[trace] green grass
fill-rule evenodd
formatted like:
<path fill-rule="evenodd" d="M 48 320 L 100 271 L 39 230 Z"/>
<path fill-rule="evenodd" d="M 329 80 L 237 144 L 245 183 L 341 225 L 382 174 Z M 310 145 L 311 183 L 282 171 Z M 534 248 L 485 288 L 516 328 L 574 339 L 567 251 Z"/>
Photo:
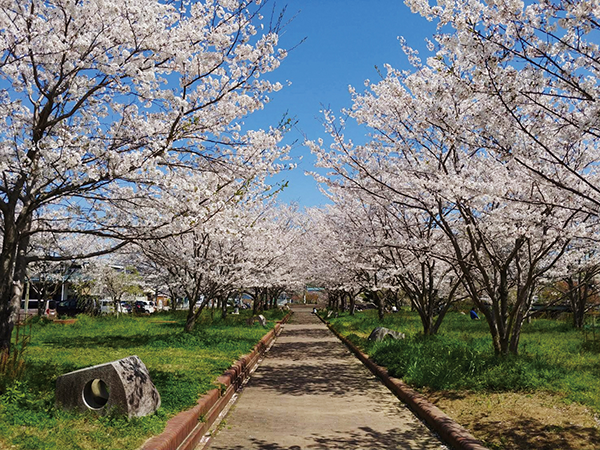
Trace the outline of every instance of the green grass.
<path fill-rule="evenodd" d="M 31 449 L 136 449 L 147 439 L 163 430 L 167 419 L 181 411 L 192 407 L 200 395 L 215 387 L 213 381 L 243 354 L 247 353 L 284 313 L 277 311 L 268 311 L 264 313 L 269 320 L 267 330 L 257 324 L 250 326 L 244 325 L 248 312 L 222 320 L 212 318 L 209 312 L 203 315 L 192 334 L 182 332 L 186 316 L 181 313 L 162 313 L 147 317 L 123 316 L 119 318 L 79 316 L 77 323 L 68 325 L 38 323 L 32 327 L 32 339 L 25 352 L 26 370 L 22 380 L 12 383 L 0 379 L 0 448 Z M 131 420 L 115 417 L 97 417 L 90 413 L 82 414 L 62 411 L 54 407 L 55 382 L 58 376 L 74 370 L 119 359 L 132 355 L 138 355 L 149 370 L 151 377 L 161 396 L 162 404 L 158 412 L 152 416 Z"/>
<path fill-rule="evenodd" d="M 547 319 L 539 319 L 525 325 L 521 339 L 519 356 L 499 357 L 494 355 L 486 321 L 474 321 L 458 313 L 448 313 L 437 336 L 426 337 L 421 334 L 421 325 L 417 315 L 408 311 L 387 315 L 383 322 L 378 322 L 376 311 L 366 311 L 353 316 L 343 314 L 338 319 L 329 319 L 335 329 L 361 348 L 378 363 L 388 368 L 393 375 L 416 387 L 427 387 L 437 390 L 475 390 L 495 392 L 510 391 L 534 392 L 539 390 L 565 394 L 567 400 L 581 403 L 600 413 L 600 342 L 586 341 L 582 332 L 575 329 L 569 323 Z M 368 342 L 367 337 L 376 326 L 383 326 L 403 332 L 407 336 L 405 340 L 395 341 L 390 339 L 377 343 Z"/>

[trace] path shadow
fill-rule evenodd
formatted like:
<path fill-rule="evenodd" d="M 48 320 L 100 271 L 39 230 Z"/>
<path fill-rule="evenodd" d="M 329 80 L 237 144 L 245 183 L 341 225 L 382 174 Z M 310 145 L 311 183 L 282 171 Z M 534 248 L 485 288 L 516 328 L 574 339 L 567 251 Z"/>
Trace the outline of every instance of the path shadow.
<path fill-rule="evenodd" d="M 290 327 L 285 329 L 285 338 L 299 338 L 322 339 L 330 339 L 334 336 L 332 332 L 327 328 L 292 328 Z"/>
<path fill-rule="evenodd" d="M 346 347 L 338 342 L 332 342 L 328 341 L 320 342 L 283 342 L 279 341 L 271 349 L 268 355 L 269 358 L 274 358 L 289 359 L 295 361 L 303 360 L 307 358 L 328 359 L 332 359 L 347 356 L 349 352 Z"/>
<path fill-rule="evenodd" d="M 502 422 L 491 422 L 481 421 L 470 426 L 477 435 L 485 436 L 485 443 L 490 446 L 502 445 L 502 448 L 510 449 L 563 450 L 600 449 L 600 433 L 598 429 L 589 427 L 585 428 L 573 425 L 549 426 L 535 419 L 526 419 L 520 418 L 516 425 L 514 421 Z"/>
<path fill-rule="evenodd" d="M 302 309 L 293 309 L 294 313 L 289 323 L 291 324 L 298 325 L 311 324 L 322 323 L 319 318 L 312 314 L 312 309 Z"/>
<path fill-rule="evenodd" d="M 322 394 L 332 396 L 376 395 L 368 391 L 373 388 L 373 383 L 379 383 L 376 378 L 359 364 L 355 364 L 355 360 L 348 350 L 327 328 L 323 327 L 313 315 L 304 314 L 305 318 L 319 323 L 319 328 L 290 327 L 286 329 L 268 354 L 269 363 L 263 363 L 250 380 L 250 385 L 273 391 L 277 393 L 297 396 Z"/>
<path fill-rule="evenodd" d="M 415 424 L 407 424 L 404 429 L 394 428 L 381 433 L 369 427 L 359 427 L 353 432 L 337 432 L 330 435 L 311 435 L 307 438 L 314 441 L 303 446 L 297 445 L 288 446 L 255 438 L 249 439 L 252 443 L 250 447 L 244 446 L 227 447 L 227 450 L 247 450 L 249 448 L 259 450 L 291 450 L 314 449 L 369 449 L 428 450 L 437 450 L 441 447 L 440 443 L 427 443 L 419 442 L 423 432 L 423 428 Z M 224 447 L 210 445 L 209 449 L 218 450 L 226 450 Z M 293 425 L 289 428 L 293 430 Z"/>
<path fill-rule="evenodd" d="M 311 363 L 284 365 L 279 365 L 272 367 L 264 365 L 260 367 L 251 379 L 249 385 L 281 394 L 297 396 L 306 395 L 320 395 L 349 396 L 366 395 L 372 387 L 372 383 L 377 381 L 373 376 L 366 380 L 364 371 L 357 372 L 357 367 L 348 364 L 331 362 L 327 363 Z"/>

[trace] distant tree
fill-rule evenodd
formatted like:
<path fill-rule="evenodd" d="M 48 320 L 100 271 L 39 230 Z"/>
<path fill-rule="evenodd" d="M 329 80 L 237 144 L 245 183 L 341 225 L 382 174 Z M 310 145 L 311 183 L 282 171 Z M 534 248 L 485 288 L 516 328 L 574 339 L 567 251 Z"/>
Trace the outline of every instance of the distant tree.
<path fill-rule="evenodd" d="M 87 265 L 84 274 L 91 279 L 91 293 L 98 298 L 109 298 L 112 302 L 113 308 L 118 318 L 121 311 L 121 301 L 128 297 L 138 296 L 144 293 L 142 286 L 141 287 L 142 280 L 136 268 L 112 264 L 110 261 L 102 260 Z"/>

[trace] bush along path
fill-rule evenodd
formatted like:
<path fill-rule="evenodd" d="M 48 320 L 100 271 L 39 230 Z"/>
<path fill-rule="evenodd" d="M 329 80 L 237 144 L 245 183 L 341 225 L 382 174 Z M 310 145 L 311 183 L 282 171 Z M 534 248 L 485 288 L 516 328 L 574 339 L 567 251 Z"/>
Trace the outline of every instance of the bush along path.
<path fill-rule="evenodd" d="M 213 450 L 284 448 L 326 448 L 335 449 L 362 448 L 440 450 L 442 443 L 355 358 L 315 315 L 311 314 L 311 307 L 295 306 L 293 320 L 284 326 L 282 332 L 267 355 L 250 379 L 216 435 L 207 444 Z"/>

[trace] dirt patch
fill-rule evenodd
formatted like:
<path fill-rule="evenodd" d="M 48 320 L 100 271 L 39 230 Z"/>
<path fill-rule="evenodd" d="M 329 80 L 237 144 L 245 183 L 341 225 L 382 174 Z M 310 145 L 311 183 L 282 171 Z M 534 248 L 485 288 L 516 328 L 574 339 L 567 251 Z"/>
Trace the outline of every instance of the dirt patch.
<path fill-rule="evenodd" d="M 594 450 L 600 448 L 600 430 L 598 417 L 585 407 L 580 405 L 566 402 L 562 395 L 547 393 L 491 393 L 444 391 L 439 392 L 426 391 L 422 393 L 433 403 L 468 430 L 477 438 L 481 440 L 492 450 L 534 449 L 539 450 Z"/>

